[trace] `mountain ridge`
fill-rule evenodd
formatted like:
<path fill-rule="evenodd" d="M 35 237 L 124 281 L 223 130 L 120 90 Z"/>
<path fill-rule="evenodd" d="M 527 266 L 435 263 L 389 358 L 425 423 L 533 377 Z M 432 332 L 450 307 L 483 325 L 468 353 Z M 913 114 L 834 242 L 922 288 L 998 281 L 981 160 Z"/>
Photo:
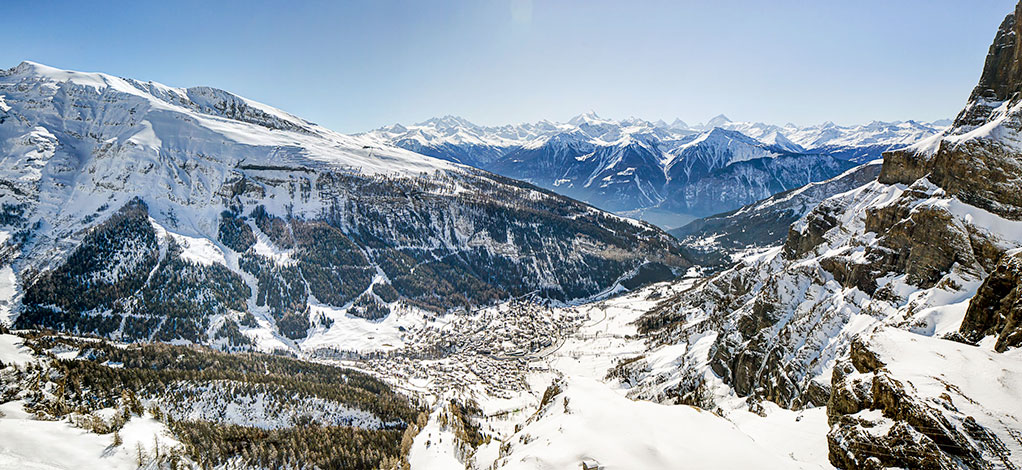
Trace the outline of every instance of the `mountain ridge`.
<path fill-rule="evenodd" d="M 883 151 L 904 147 L 943 129 L 910 121 L 890 123 L 874 122 L 858 126 L 838 126 L 832 123 L 802 127 L 730 121 L 726 116 L 715 117 L 710 123 L 690 126 L 678 120 L 671 124 L 631 118 L 620 121 L 602 118 L 590 111 L 560 124 L 548 121 L 498 126 L 479 126 L 455 115 L 431 119 L 418 124 L 389 126 L 358 135 L 447 160 L 459 162 L 532 183 L 618 213 L 645 218 L 669 228 L 672 220 L 704 216 L 737 208 L 777 193 L 837 175 L 859 163 L 878 158 Z M 787 173 L 799 166 L 812 177 L 791 179 Z M 785 166 L 766 159 L 755 166 L 751 160 L 786 156 Z M 727 194 L 723 201 L 714 196 Z"/>
<path fill-rule="evenodd" d="M 527 295 L 564 302 L 668 277 L 688 264 L 672 238 L 652 226 L 613 215 L 528 184 L 358 137 L 342 135 L 265 105 L 210 87 L 174 88 L 96 73 L 71 72 L 26 62 L 0 73 L 0 148 L 5 156 L 0 162 L 0 230 L 4 235 L 2 290 L 6 295 L 2 318 L 21 327 L 52 328 L 129 340 L 186 341 L 226 348 L 293 349 L 312 337 L 391 315 L 392 311 L 441 312 Z M 98 295 L 78 296 L 74 292 L 87 288 Z"/>
<path fill-rule="evenodd" d="M 1012 468 L 1019 451 L 1015 431 L 1020 427 L 1014 399 L 981 400 L 984 391 L 966 391 L 971 384 L 1000 391 L 1011 390 L 1015 379 L 987 377 L 990 385 L 958 372 L 982 368 L 991 361 L 1003 362 L 1002 371 L 1019 370 L 1018 348 L 1022 343 L 1017 314 L 1019 255 L 1022 245 L 1022 201 L 1018 200 L 1022 106 L 1019 102 L 1022 24 L 1022 1 L 1001 25 L 990 49 L 980 83 L 950 129 L 901 149 L 885 152 L 877 179 L 827 198 L 792 223 L 782 245 L 737 256 L 736 265 L 695 284 L 644 314 L 637 324 L 656 350 L 680 355 L 677 368 L 655 371 L 644 357 L 631 362 L 618 374 L 630 378 L 630 396 L 713 407 L 713 396 L 746 396 L 750 411 L 763 399 L 793 410 L 827 406 L 829 460 L 838 468 Z M 953 356 L 957 372 L 937 364 Z M 990 407 L 985 411 L 965 411 L 968 406 Z"/>

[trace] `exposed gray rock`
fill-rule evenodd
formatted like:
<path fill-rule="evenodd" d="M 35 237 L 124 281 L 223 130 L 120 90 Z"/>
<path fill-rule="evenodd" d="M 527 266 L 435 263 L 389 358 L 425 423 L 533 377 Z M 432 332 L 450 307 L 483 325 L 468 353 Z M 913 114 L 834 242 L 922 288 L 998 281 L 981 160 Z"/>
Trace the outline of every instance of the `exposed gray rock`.
<path fill-rule="evenodd" d="M 984 337 L 992 335 L 996 336 L 995 350 L 1002 352 L 1009 348 L 1022 346 L 1022 251 L 1012 251 L 1004 255 L 991 274 L 983 283 L 970 303 L 960 330 L 969 340 L 978 341 Z"/>
<path fill-rule="evenodd" d="M 668 232 L 681 240 L 686 255 L 704 266 L 718 266 L 725 267 L 733 263 L 732 256 L 747 250 L 782 245 L 788 236 L 790 225 L 830 196 L 856 188 L 876 179 L 881 166 L 878 162 L 860 166 L 828 180 L 810 184 L 794 190 L 783 192 L 736 210 L 696 220 L 682 227 Z M 806 245 L 810 248 L 816 245 L 810 240 Z M 791 251 L 798 251 L 801 247 L 791 246 Z M 825 231 L 822 226 L 819 233 Z"/>
<path fill-rule="evenodd" d="M 932 354 L 939 350 L 946 354 L 957 348 L 973 348 L 969 346 L 942 346 L 945 341 L 923 338 L 929 344 L 914 351 L 912 346 L 896 353 L 889 351 L 892 342 L 913 341 L 907 332 L 893 337 L 881 332 L 874 335 L 859 336 L 852 341 L 849 354 L 836 364 L 832 377 L 830 398 L 827 404 L 828 421 L 831 426 L 828 436 L 829 458 L 834 466 L 844 469 L 875 469 L 892 467 L 930 469 L 962 469 L 1018 468 L 1018 461 L 1011 450 L 990 426 L 1008 426 L 1003 430 L 1010 437 L 1013 417 L 1000 416 L 1002 406 L 1012 404 L 978 403 L 958 381 L 970 379 L 956 374 L 937 373 L 940 367 L 907 375 L 904 367 L 894 371 L 886 362 L 908 360 L 898 355 L 909 353 Z M 963 351 L 955 360 L 963 361 L 979 351 Z"/>

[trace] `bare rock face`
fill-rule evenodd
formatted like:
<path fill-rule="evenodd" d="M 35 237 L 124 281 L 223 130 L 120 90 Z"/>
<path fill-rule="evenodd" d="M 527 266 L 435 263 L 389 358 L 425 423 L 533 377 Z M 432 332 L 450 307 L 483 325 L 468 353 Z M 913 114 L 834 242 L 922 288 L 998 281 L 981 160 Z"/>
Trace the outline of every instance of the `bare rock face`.
<path fill-rule="evenodd" d="M 828 437 L 829 456 L 832 464 L 842 469 L 877 469 L 891 467 L 938 469 L 955 469 L 954 461 L 943 454 L 936 440 L 960 447 L 960 436 L 947 436 L 939 431 L 948 429 L 946 423 L 935 423 L 928 405 L 916 402 L 901 382 L 891 376 L 882 363 L 861 339 L 857 338 L 852 344 L 849 357 L 835 367 L 831 382 L 832 392 L 827 406 L 828 420 L 832 427 Z M 885 422 L 887 416 L 903 418 L 894 423 Z M 876 410 L 880 413 L 859 413 L 866 410 Z M 927 429 L 930 435 L 920 432 L 918 428 Z M 885 427 L 887 432 L 875 432 Z M 919 428 L 907 423 L 913 421 Z"/>
<path fill-rule="evenodd" d="M 986 58 L 984 68 L 979 82 L 970 95 L 970 104 L 958 116 L 954 124 L 955 128 L 968 127 L 975 128 L 988 122 L 992 110 L 997 107 L 996 103 L 1008 101 L 1012 104 L 1018 101 L 1020 92 L 1022 92 L 1022 48 L 1019 44 L 1022 39 L 1022 23 L 1016 20 L 1022 16 L 1022 4 L 1018 4 L 1014 13 L 1007 15 L 1000 26 Z"/>
<path fill-rule="evenodd" d="M 979 275 L 984 267 L 989 267 L 993 264 L 984 257 L 987 240 L 981 237 L 973 237 L 974 228 L 959 220 L 945 208 L 939 206 L 919 207 L 918 203 L 931 195 L 925 189 L 926 184 L 918 184 L 910 187 L 900 199 L 892 204 L 867 210 L 865 221 L 866 230 L 878 234 L 877 244 L 866 248 L 868 263 L 856 265 L 857 271 L 852 271 L 845 285 L 858 287 L 868 293 L 875 293 L 878 278 L 892 272 L 905 273 L 907 282 L 921 288 L 931 288 L 956 264 Z"/>
<path fill-rule="evenodd" d="M 824 234 L 839 225 L 837 216 L 843 209 L 831 201 L 824 201 L 805 216 L 805 228 L 801 231 L 789 226 L 789 232 L 784 244 L 784 255 L 790 259 L 796 259 L 806 255 L 825 241 Z"/>
<path fill-rule="evenodd" d="M 1012 249 L 1022 247 L 1015 220 L 1022 220 L 1022 49 L 1017 44 L 1022 34 L 1018 10 L 1006 18 L 993 44 L 980 82 L 951 131 L 900 151 L 886 153 L 878 180 L 826 199 L 791 226 L 784 246 L 742 258 L 738 265 L 680 293 L 640 319 L 640 330 L 659 343 L 689 342 L 707 332 L 715 334 L 704 363 L 740 396 L 754 395 L 791 409 L 830 402 L 831 386 L 826 379 L 834 360 L 847 353 L 852 338 L 871 322 L 933 335 L 949 333 L 959 314 L 946 309 L 948 298 L 968 299 L 992 270 L 1001 269 L 977 300 L 963 336 L 998 334 L 1003 349 L 1019 342 L 1016 288 L 1019 279 L 1009 265 L 998 269 L 998 260 Z M 921 461 L 908 466 L 938 465 Z"/>
<path fill-rule="evenodd" d="M 879 332 L 875 335 L 860 336 L 853 340 L 849 353 L 834 368 L 827 411 L 831 429 L 828 435 L 829 459 L 834 466 L 844 469 L 875 469 L 892 467 L 928 469 L 957 469 L 1018 468 L 1013 462 L 1013 442 L 1002 439 L 1013 436 L 1011 410 L 984 407 L 972 397 L 975 390 L 963 386 L 982 373 L 966 374 L 945 373 L 941 364 L 924 371 L 888 367 L 913 355 L 959 353 L 964 356 L 992 354 L 933 338 L 920 338 L 919 343 L 903 347 L 904 343 L 917 343 L 910 333 Z"/>
<path fill-rule="evenodd" d="M 1022 160 L 1019 148 L 1015 147 L 1017 141 L 999 141 L 995 142 L 984 139 L 953 146 L 943 144 L 935 156 L 931 180 L 964 202 L 1013 220 L 1022 220 L 1022 192 L 1018 190 L 1022 185 Z M 1017 109 L 1000 124 L 1012 130 L 1012 137 L 1017 138 L 1022 128 L 1022 115 L 1016 114 L 1021 111 Z"/>
<path fill-rule="evenodd" d="M 885 184 L 909 184 L 929 174 L 931 166 L 931 156 L 912 148 L 906 148 L 885 153 L 881 172 L 878 177 L 878 181 Z"/>
<path fill-rule="evenodd" d="M 921 207 L 920 203 L 941 191 L 924 179 L 913 184 L 896 200 L 889 204 L 866 208 L 864 217 L 865 231 L 876 234 L 876 243 L 863 246 L 863 255 L 859 258 L 838 255 L 820 257 L 820 266 L 844 287 L 855 287 L 871 295 L 878 290 L 878 280 L 892 273 L 905 273 L 910 284 L 923 288 L 931 288 L 956 265 L 979 275 L 983 270 L 992 268 L 1000 251 L 990 245 L 989 240 L 971 226 L 960 221 L 943 206 Z M 843 209 L 837 200 L 826 201 L 808 214 L 803 224 L 791 228 L 784 247 L 785 258 L 797 260 L 811 253 L 827 242 L 825 234 L 839 226 L 838 217 Z"/>
<path fill-rule="evenodd" d="M 1000 27 L 988 54 L 980 81 L 946 137 L 937 144 L 935 149 L 908 148 L 886 154 L 879 181 L 888 184 L 899 183 L 908 184 L 925 177 L 965 203 L 984 209 L 1009 219 L 1022 220 L 1022 193 L 1018 189 L 1022 183 L 1022 163 L 1019 133 L 1022 129 L 1022 110 L 1018 108 L 1022 89 L 1022 23 L 1016 20 L 1022 13 L 1022 3 L 1014 13 L 1007 16 Z"/>
<path fill-rule="evenodd" d="M 996 351 L 1002 352 L 1009 348 L 1022 346 L 1022 251 L 1012 251 L 1004 255 L 994 270 L 981 286 L 975 296 L 970 302 L 965 318 L 959 330 L 968 340 L 977 341 L 987 336 L 994 335 L 998 338 L 994 347 Z"/>

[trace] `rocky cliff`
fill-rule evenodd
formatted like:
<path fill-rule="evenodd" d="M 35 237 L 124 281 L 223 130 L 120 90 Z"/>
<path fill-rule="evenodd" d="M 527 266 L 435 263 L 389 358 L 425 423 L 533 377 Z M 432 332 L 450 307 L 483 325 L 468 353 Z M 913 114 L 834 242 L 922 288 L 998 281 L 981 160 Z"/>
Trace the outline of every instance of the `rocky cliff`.
<path fill-rule="evenodd" d="M 1016 41 L 1021 31 L 1010 14 L 997 34 L 980 85 L 954 126 L 944 134 L 885 155 L 879 180 L 828 198 L 791 226 L 783 246 L 740 258 L 738 264 L 665 301 L 638 321 L 641 330 L 655 343 L 683 351 L 677 371 L 647 375 L 631 392 L 636 396 L 706 405 L 706 391 L 722 385 L 742 396 L 765 399 L 794 408 L 832 404 L 833 420 L 831 458 L 835 465 L 850 468 L 880 466 L 985 468 L 981 463 L 994 458 L 1008 468 L 1017 465 L 1018 451 L 1000 452 L 996 443 L 972 443 L 988 432 L 998 433 L 991 422 L 1016 418 L 1003 410 L 991 412 L 995 419 L 978 427 L 961 415 L 961 435 L 929 431 L 936 421 L 912 421 L 931 412 L 925 407 L 903 410 L 897 406 L 922 399 L 913 386 L 895 375 L 901 386 L 882 378 L 865 384 L 847 385 L 848 355 L 858 341 L 870 348 L 867 336 L 881 327 L 937 344 L 932 351 L 951 345 L 965 352 L 957 367 L 968 368 L 1018 344 L 1018 250 L 1022 245 L 1022 200 L 1018 199 L 1022 170 L 1018 68 Z M 851 367 L 858 373 L 874 373 L 882 367 L 861 361 Z M 1005 447 L 1019 440 L 1010 432 L 998 438 Z M 967 394 L 952 404 L 974 399 L 988 406 L 1001 406 Z M 929 404 L 942 413 L 951 408 L 945 403 Z M 641 359 L 629 365 L 638 371 L 646 367 Z M 977 343 L 974 347 L 940 338 Z M 994 375 L 966 380 L 994 380 Z M 907 450 L 892 458 L 901 445 Z"/>
<path fill-rule="evenodd" d="M 994 349 L 1000 352 L 1022 345 L 1022 251 L 1012 250 L 1003 255 L 995 268 L 979 288 L 976 294 L 971 300 L 960 329 L 961 333 L 970 340 L 978 342 L 986 338 L 996 338 Z"/>
<path fill-rule="evenodd" d="M 831 464 L 844 469 L 875 469 L 891 467 L 930 469 L 958 469 L 1019 468 L 1021 452 L 1018 387 L 1022 378 L 1018 354 L 1005 356 L 958 343 L 925 337 L 893 329 L 880 329 L 852 340 L 849 354 L 835 365 L 832 381 L 832 391 L 827 410 L 831 429 L 828 435 Z"/>
<path fill-rule="evenodd" d="M 945 138 L 931 142 L 932 148 L 923 151 L 918 146 L 886 155 L 883 170 L 879 178 L 881 182 L 909 184 L 924 177 L 964 202 L 1014 220 L 1022 220 L 1022 194 L 1017 189 L 1022 186 L 1022 164 L 1018 157 L 1022 144 L 1019 134 L 1022 129 L 1022 111 L 1019 94 L 1022 88 L 1022 22 L 1016 21 L 1022 11 L 1018 6 L 1015 12 L 1007 16 L 1001 25 L 990 48 L 979 83 L 972 92 L 968 103 L 958 116 Z"/>

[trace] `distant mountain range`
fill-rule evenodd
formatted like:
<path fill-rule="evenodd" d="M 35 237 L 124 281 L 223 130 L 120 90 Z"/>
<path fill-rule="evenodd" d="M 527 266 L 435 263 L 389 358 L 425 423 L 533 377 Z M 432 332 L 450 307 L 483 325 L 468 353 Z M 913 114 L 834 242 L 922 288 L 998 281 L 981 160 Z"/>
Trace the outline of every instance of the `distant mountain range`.
<path fill-rule="evenodd" d="M 520 179 L 606 209 L 669 227 L 679 226 L 694 218 L 728 211 L 784 191 L 836 176 L 860 163 L 879 158 L 883 152 L 905 146 L 941 132 L 950 122 L 872 122 L 864 125 L 840 126 L 830 122 L 807 127 L 732 121 L 721 114 L 704 124 L 690 125 L 678 119 L 671 123 L 630 118 L 620 121 L 605 119 L 590 112 L 561 123 L 546 121 L 514 125 L 479 126 L 457 116 L 444 116 L 408 126 L 397 124 L 362 134 L 379 142 Z"/>
<path fill-rule="evenodd" d="M 753 252 L 783 244 L 788 235 L 790 226 L 829 197 L 860 187 L 877 179 L 881 168 L 881 160 L 875 160 L 847 171 L 831 179 L 809 184 L 793 190 L 782 192 L 735 210 L 698 219 L 669 232 L 681 241 L 686 256 L 702 265 L 712 267 L 729 267 L 738 259 Z"/>

